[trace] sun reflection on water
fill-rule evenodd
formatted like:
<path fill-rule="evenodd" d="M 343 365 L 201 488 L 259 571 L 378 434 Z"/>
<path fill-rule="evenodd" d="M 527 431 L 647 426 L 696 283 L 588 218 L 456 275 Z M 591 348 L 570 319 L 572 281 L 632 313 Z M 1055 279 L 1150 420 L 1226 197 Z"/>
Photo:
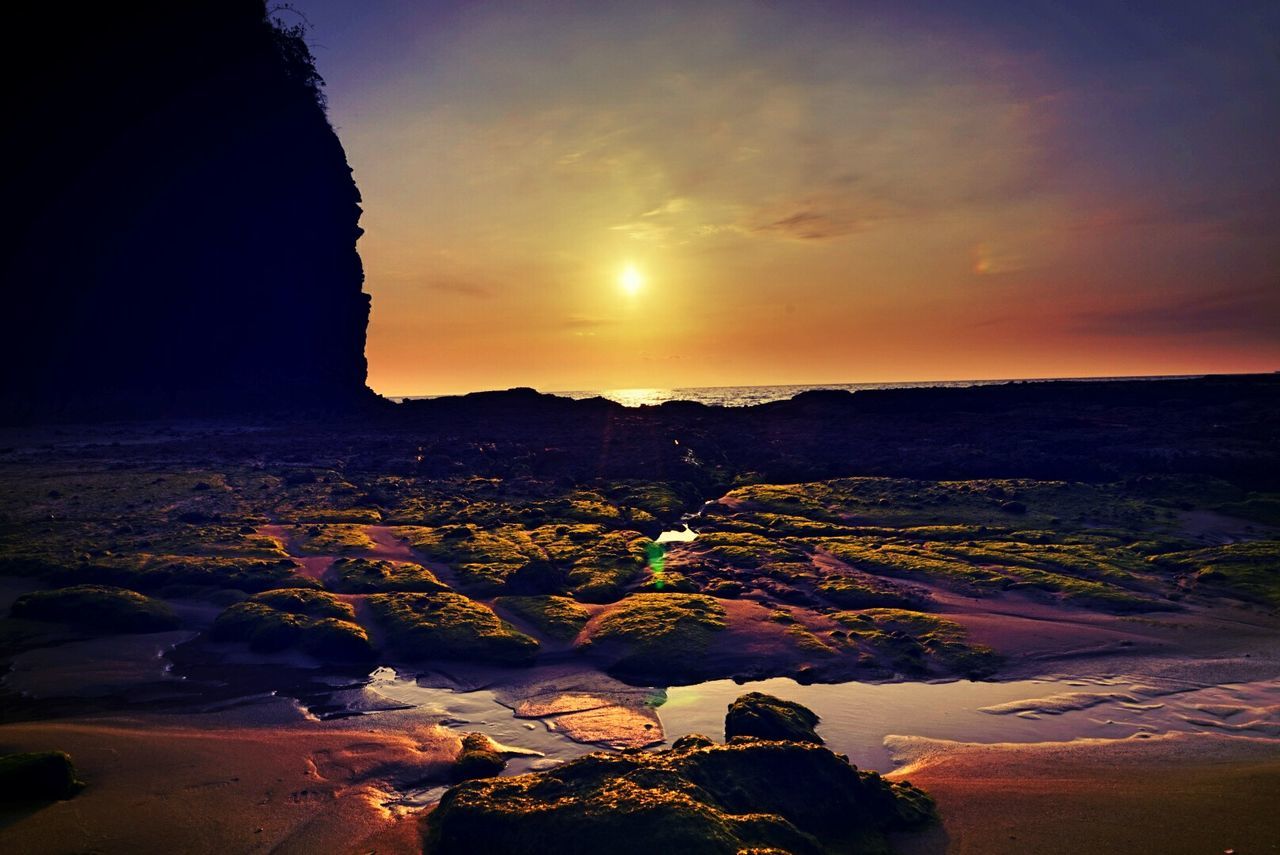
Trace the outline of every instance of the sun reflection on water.
<path fill-rule="evenodd" d="M 662 388 L 629 388 L 625 389 L 611 389 L 605 390 L 601 393 L 602 397 L 629 407 L 657 405 L 676 398 L 675 390 Z"/>

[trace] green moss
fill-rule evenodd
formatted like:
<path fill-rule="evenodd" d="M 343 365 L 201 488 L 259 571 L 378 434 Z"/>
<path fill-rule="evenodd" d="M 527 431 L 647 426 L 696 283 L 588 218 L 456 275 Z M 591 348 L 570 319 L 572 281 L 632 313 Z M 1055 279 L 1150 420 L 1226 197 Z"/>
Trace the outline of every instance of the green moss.
<path fill-rule="evenodd" d="M 703 595 L 644 593 L 632 595 L 607 609 L 589 634 L 586 645 L 610 659 L 614 669 L 625 672 L 649 672 L 666 669 L 680 670 L 696 660 L 697 656 L 708 648 L 716 633 L 726 628 L 725 611 L 715 599 Z"/>
<path fill-rule="evenodd" d="M 1198 592 L 1223 592 L 1274 608 L 1280 608 L 1280 540 L 1266 540 L 1226 544 L 1202 549 L 1157 556 L 1151 559 L 1154 564 L 1165 569 L 1183 573 L 1183 584 Z"/>
<path fill-rule="evenodd" d="M 1070 604 L 1120 611 L 1166 608 L 1166 604 L 1118 586 L 1116 582 L 1134 586 L 1145 585 L 1132 570 L 1143 565 L 1139 556 L 1128 549 L 1107 549 L 1085 544 L 1031 544 L 1016 542 L 968 542 L 961 544 L 927 542 L 919 545 L 877 541 L 865 537 L 820 541 L 821 548 L 864 573 L 927 581 L 954 588 L 998 590 L 1029 589 L 1055 594 Z M 846 582 L 820 584 L 819 593 L 834 592 L 838 598 Z M 849 595 L 856 599 L 856 590 Z"/>
<path fill-rule="evenodd" d="M 334 524 L 313 525 L 305 527 L 304 532 L 305 536 L 300 539 L 297 547 L 299 551 L 312 554 L 327 555 L 354 552 L 369 552 L 376 549 L 376 545 L 365 531 L 363 525 L 338 523 Z"/>
<path fill-rule="evenodd" d="M 446 586 L 427 568 L 415 563 L 378 559 L 356 558 L 338 558 L 332 566 L 333 580 L 330 587 L 339 592 L 358 594 L 402 591 L 415 592 L 425 592 L 447 590 Z"/>
<path fill-rule="evenodd" d="M 380 524 L 383 520 L 383 514 L 376 509 L 361 507 L 337 508 L 316 507 L 303 509 L 290 515 L 292 519 L 306 526 L 316 524 L 328 525 L 337 524 L 372 525 Z"/>
<path fill-rule="evenodd" d="M 284 587 L 319 587 L 319 582 L 297 573 L 300 564 L 290 559 L 275 561 L 251 561 L 221 557 L 154 555 L 144 553 L 125 557 L 98 559 L 93 562 L 59 569 L 49 577 L 58 582 L 79 582 L 117 585 L 143 591 L 190 590 L 218 588 L 252 592 Z"/>
<path fill-rule="evenodd" d="M 841 575 L 824 577 L 819 583 L 816 590 L 827 601 L 842 608 L 856 609 L 876 607 L 908 607 L 921 605 L 925 598 L 912 592 L 878 582 L 874 577 L 855 577 Z"/>
<path fill-rule="evenodd" d="M 673 593 L 699 593 L 700 585 L 693 579 L 677 571 L 664 570 L 660 576 L 650 573 L 637 589 L 642 592 Z"/>
<path fill-rule="evenodd" d="M 495 605 L 530 623 L 547 636 L 559 640 L 570 640 L 577 636 L 590 618 L 590 612 L 571 599 L 560 596 L 504 596 L 495 600 Z"/>
<path fill-rule="evenodd" d="M 822 656 L 833 656 L 838 654 L 837 650 L 824 642 L 805 627 L 798 623 L 793 623 L 786 628 L 785 633 L 795 644 L 798 649 L 806 653 Z"/>
<path fill-rule="evenodd" d="M 395 593 L 370 595 L 368 604 L 386 630 L 391 647 L 402 655 L 412 658 L 447 658 L 486 661 L 509 664 L 526 664 L 532 661 L 538 649 L 538 643 L 500 619 L 489 607 L 452 592 L 432 593 Z"/>
<path fill-rule="evenodd" d="M 255 594 L 249 601 L 266 605 L 277 610 L 314 618 L 332 617 L 344 620 L 354 620 L 355 612 L 352 606 L 335 595 L 324 591 L 301 589 L 278 589 Z"/>
<path fill-rule="evenodd" d="M 820 720 L 816 714 L 802 705 L 759 692 L 751 692 L 736 699 L 729 707 L 726 715 L 724 732 L 727 740 L 739 736 L 747 736 L 771 740 L 783 740 L 823 744 L 823 740 L 814 729 Z"/>
<path fill-rule="evenodd" d="M 210 636 L 213 641 L 247 643 L 251 649 L 260 652 L 273 652 L 288 649 L 300 650 L 323 660 L 360 661 L 372 656 L 373 648 L 366 631 L 354 621 L 354 609 L 330 593 L 298 590 L 265 591 L 246 602 L 233 605 L 222 613 L 211 627 Z"/>
<path fill-rule="evenodd" d="M 456 782 L 492 777 L 501 773 L 506 764 L 506 757 L 499 752 L 490 738 L 482 733 L 472 732 L 464 735 L 460 752 L 451 771 L 451 779 Z"/>
<path fill-rule="evenodd" d="M 31 802 L 69 799 L 84 788 L 85 784 L 76 778 L 76 771 L 69 755 L 59 751 L 49 751 L 0 755 L 0 802 Z"/>
<path fill-rule="evenodd" d="M 170 630 L 179 627 L 179 620 L 171 608 L 166 604 L 130 590 L 102 585 L 78 585 L 64 588 L 32 592 L 19 597 L 10 609 L 13 616 L 33 620 L 64 622 L 83 630 L 110 633 L 143 633 Z"/>
<path fill-rule="evenodd" d="M 742 852 L 777 851 L 799 855 L 887 851 L 886 832 L 918 827 L 934 819 L 932 800 L 910 785 L 892 784 L 873 773 L 862 773 L 822 746 L 795 742 L 738 741 L 718 746 L 703 738 L 689 737 L 669 751 L 590 755 L 541 773 L 467 782 L 448 791 L 427 821 L 426 849 L 439 855 L 478 852 L 501 852 L 519 855 L 554 852 L 575 855 L 606 851 L 622 855 L 649 855 L 653 852 L 678 852 L 693 855 L 735 855 Z"/>
<path fill-rule="evenodd" d="M 772 562 L 794 561 L 805 554 L 801 545 L 778 538 L 743 532 L 730 532 L 716 531 L 703 534 L 695 541 L 697 550 L 711 560 L 737 567 L 754 568 Z"/>
<path fill-rule="evenodd" d="M 998 668 L 1002 658 L 987 646 L 968 644 L 966 628 L 953 621 L 917 611 L 889 608 L 874 608 L 865 610 L 834 613 L 829 617 L 847 627 L 848 636 L 867 644 L 881 654 L 887 656 L 894 667 L 909 673 L 924 673 L 930 659 L 946 672 L 974 677 L 988 676 Z"/>
<path fill-rule="evenodd" d="M 505 564 L 520 566 L 535 557 L 540 557 L 541 551 L 522 527 L 515 525 L 502 525 L 489 530 L 470 524 L 430 528 L 413 526 L 395 528 L 395 533 L 406 540 L 412 547 L 431 559 L 452 564 L 474 563 L 479 564 Z"/>

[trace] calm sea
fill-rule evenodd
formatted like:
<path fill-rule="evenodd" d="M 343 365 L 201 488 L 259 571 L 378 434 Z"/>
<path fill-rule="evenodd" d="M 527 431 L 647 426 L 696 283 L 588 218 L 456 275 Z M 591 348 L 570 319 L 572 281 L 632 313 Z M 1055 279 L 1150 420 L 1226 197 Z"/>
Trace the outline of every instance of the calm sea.
<path fill-rule="evenodd" d="M 674 400 L 699 402 L 710 405 L 741 407 L 788 399 L 802 392 L 813 390 L 843 390 L 853 392 L 864 390 L 937 387 L 966 387 L 1037 381 L 1014 379 L 1000 380 L 969 380 L 872 383 L 820 384 L 670 388 L 645 388 L 556 391 L 551 394 L 577 399 L 601 396 L 627 406 L 655 405 Z M 1201 374 L 1151 377 L 1054 378 L 1065 382 L 1191 379 Z"/>

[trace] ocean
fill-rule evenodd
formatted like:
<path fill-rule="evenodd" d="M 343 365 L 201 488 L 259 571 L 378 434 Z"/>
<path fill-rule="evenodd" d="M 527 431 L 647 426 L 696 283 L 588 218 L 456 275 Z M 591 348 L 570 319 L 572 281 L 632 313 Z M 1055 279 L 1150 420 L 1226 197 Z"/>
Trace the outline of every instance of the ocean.
<path fill-rule="evenodd" d="M 815 384 L 665 388 L 642 388 L 554 391 L 549 394 L 578 399 L 601 397 L 632 407 L 661 404 L 670 401 L 690 401 L 719 406 L 742 407 L 789 399 L 800 393 L 813 390 L 840 390 L 854 392 L 866 390 L 943 387 L 967 387 L 1043 381 L 1030 379 L 1003 379 L 999 380 L 962 380 L 873 383 Z M 1047 378 L 1063 382 L 1100 382 L 1105 381 L 1193 379 L 1202 375 L 1172 375 L 1163 376 Z"/>

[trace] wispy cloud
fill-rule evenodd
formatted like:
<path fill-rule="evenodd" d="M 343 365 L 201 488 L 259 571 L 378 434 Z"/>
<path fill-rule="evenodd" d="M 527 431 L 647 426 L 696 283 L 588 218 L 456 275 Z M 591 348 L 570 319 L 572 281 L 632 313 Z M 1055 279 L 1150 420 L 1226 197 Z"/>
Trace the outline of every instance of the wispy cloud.
<path fill-rule="evenodd" d="M 862 230 L 863 224 L 853 219 L 825 212 L 802 210 L 769 223 L 754 227 L 753 232 L 772 234 L 787 238 L 810 241 L 837 238 Z"/>
<path fill-rule="evenodd" d="M 439 293 L 450 294 L 479 299 L 488 299 L 494 296 L 494 289 L 489 286 L 471 281 L 451 279 L 430 279 L 422 284 L 425 289 Z"/>
<path fill-rule="evenodd" d="M 1077 313 L 1071 320 L 1070 327 L 1077 332 L 1107 336 L 1230 335 L 1273 338 L 1280 335 L 1276 299 L 1261 290 L 1250 289 L 1241 291 L 1226 290 L 1206 295 L 1185 295 L 1169 300 L 1156 297 L 1146 303 Z"/>

